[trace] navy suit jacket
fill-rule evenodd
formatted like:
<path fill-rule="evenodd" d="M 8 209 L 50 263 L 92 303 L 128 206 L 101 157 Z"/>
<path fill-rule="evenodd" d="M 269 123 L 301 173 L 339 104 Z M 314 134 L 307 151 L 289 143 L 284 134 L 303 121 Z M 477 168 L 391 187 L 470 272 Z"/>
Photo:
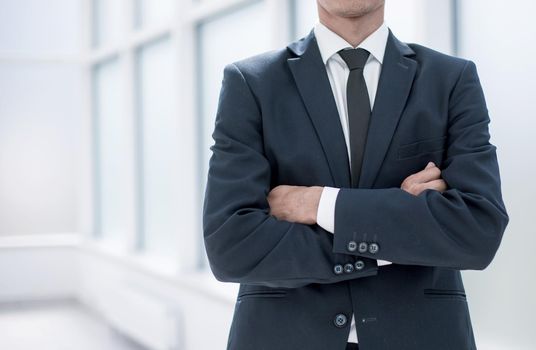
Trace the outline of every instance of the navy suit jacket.
<path fill-rule="evenodd" d="M 334 98 L 314 34 L 312 29 L 309 34 L 285 47 L 242 59 L 225 65 L 215 121 L 203 211 L 204 241 L 212 272 L 219 281 L 240 283 L 227 348 L 241 350 L 344 349 L 349 335 L 351 314 L 355 313 L 359 343 L 362 350 L 459 350 L 476 348 L 460 269 L 481 270 L 488 266 L 496 253 L 509 219 L 502 198 L 496 148 L 490 141 L 488 112 L 475 65 L 472 61 L 450 56 L 416 44 L 402 43 L 390 32 L 369 128 L 359 186 L 351 189 L 347 151 Z M 308 225 L 280 220 L 270 214 L 267 193 L 279 184 L 309 186 L 332 186 L 341 188 L 335 206 L 335 233 L 331 234 L 317 225 Z M 423 169 L 430 160 L 439 166 L 448 189 L 443 192 L 428 189 L 415 196 L 399 188 L 406 177 Z M 392 265 L 377 267 L 376 258 L 391 261 Z M 336 265 L 346 266 L 341 274 Z"/>

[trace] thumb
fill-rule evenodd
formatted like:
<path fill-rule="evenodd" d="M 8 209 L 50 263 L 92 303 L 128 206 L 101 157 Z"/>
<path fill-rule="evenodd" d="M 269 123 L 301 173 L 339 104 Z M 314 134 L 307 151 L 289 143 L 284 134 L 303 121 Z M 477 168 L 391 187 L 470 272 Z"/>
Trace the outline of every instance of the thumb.
<path fill-rule="evenodd" d="M 435 163 L 433 162 L 428 162 L 428 163 L 425 168 L 426 169 L 430 168 L 431 167 L 435 166 Z"/>

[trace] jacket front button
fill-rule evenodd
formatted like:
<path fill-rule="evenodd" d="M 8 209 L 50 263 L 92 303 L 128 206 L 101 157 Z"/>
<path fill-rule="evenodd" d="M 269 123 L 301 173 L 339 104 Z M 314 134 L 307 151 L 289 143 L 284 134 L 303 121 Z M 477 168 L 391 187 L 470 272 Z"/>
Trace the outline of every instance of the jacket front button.
<path fill-rule="evenodd" d="M 344 265 L 344 270 L 346 273 L 350 273 L 354 271 L 354 266 L 352 265 L 354 264 L 348 263 Z"/>
<path fill-rule="evenodd" d="M 335 316 L 334 323 L 336 327 L 341 328 L 345 326 L 347 322 L 347 318 L 346 315 L 342 314 L 338 314 Z"/>
<path fill-rule="evenodd" d="M 338 275 L 342 273 L 343 273 L 343 266 L 340 264 L 336 264 L 338 265 L 335 265 L 333 269 L 334 273 Z"/>
<path fill-rule="evenodd" d="M 355 241 L 351 241 L 349 242 L 347 247 L 348 251 L 353 252 L 357 249 L 357 243 Z"/>
<path fill-rule="evenodd" d="M 362 260 L 357 260 L 355 263 L 355 269 L 358 270 L 362 270 L 364 268 L 365 264 Z"/>
<path fill-rule="evenodd" d="M 369 253 L 374 254 L 376 254 L 379 250 L 379 245 L 376 243 L 371 243 L 368 248 L 369 252 Z"/>
<path fill-rule="evenodd" d="M 365 242 L 360 242 L 358 247 L 358 251 L 361 253 L 365 253 L 366 252 L 368 248 L 368 244 Z"/>

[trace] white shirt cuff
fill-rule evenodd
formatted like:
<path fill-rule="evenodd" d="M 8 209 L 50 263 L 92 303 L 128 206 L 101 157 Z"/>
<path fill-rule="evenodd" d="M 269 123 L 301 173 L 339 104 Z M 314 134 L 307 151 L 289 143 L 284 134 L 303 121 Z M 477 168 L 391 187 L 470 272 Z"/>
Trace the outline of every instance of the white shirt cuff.
<path fill-rule="evenodd" d="M 330 187 L 324 186 L 319 202 L 317 214 L 317 224 L 329 232 L 334 234 L 334 226 L 335 206 L 339 188 Z"/>
<path fill-rule="evenodd" d="M 335 206 L 338 193 L 340 189 L 332 187 L 326 186 L 323 189 L 319 202 L 317 214 L 317 224 L 323 228 L 327 231 L 333 234 L 334 232 L 334 226 Z M 381 266 L 392 264 L 392 262 L 378 259 L 376 265 Z"/>
<path fill-rule="evenodd" d="M 379 260 L 378 258 L 377 263 L 377 265 L 380 266 L 392 264 L 392 262 L 384 260 Z"/>

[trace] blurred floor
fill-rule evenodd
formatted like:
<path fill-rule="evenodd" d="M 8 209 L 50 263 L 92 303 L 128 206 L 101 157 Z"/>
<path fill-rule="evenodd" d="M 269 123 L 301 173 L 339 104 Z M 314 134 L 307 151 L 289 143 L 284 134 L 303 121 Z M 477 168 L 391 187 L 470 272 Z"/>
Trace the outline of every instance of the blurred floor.
<path fill-rule="evenodd" d="M 60 302 L 47 302 L 0 305 L 0 349 L 11 350 L 32 350 L 36 349 L 45 350 L 144 350 L 144 348 L 133 343 L 108 327 L 100 318 L 80 304 L 74 301 L 62 301 Z"/>

